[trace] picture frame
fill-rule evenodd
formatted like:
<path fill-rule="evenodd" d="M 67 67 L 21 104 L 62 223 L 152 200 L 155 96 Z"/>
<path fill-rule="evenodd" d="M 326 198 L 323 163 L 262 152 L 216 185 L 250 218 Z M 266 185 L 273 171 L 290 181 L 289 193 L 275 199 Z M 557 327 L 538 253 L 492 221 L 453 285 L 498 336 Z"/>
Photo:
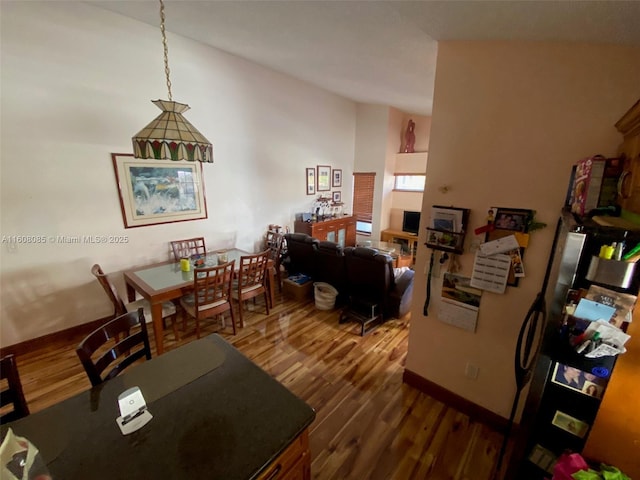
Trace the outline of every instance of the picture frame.
<path fill-rule="evenodd" d="M 427 232 L 426 245 L 431 248 L 439 250 L 450 251 L 458 253 L 462 251 L 464 238 L 464 234 L 447 231 L 438 230 L 430 228 L 427 228 Z"/>
<path fill-rule="evenodd" d="M 332 187 L 334 188 L 338 187 L 342 187 L 342 169 L 333 169 L 332 172 Z"/>
<path fill-rule="evenodd" d="M 207 209 L 201 162 L 155 160 L 134 158 L 133 154 L 111 153 L 122 215 L 125 228 L 131 228 L 161 224 L 203 219 L 207 219 Z"/>
<path fill-rule="evenodd" d="M 508 236 L 512 235 L 517 232 L 522 233 L 527 233 L 529 224 L 533 216 L 534 212 L 528 209 L 506 208 L 502 208 L 492 207 L 493 214 L 493 228 L 486 233 L 485 241 L 491 241 Z M 516 272 L 516 267 L 523 269 L 522 259 L 524 255 L 524 247 L 519 249 L 519 257 L 513 252 L 505 252 L 505 254 L 511 255 L 513 260 L 519 258 L 520 263 L 512 263 L 507 281 L 507 286 L 518 286 L 520 278 L 524 277 L 524 271 L 520 272 Z"/>
<path fill-rule="evenodd" d="M 571 434 L 580 438 L 584 438 L 589 430 L 589 424 L 567 414 L 557 409 L 551 423 L 555 426 Z"/>
<path fill-rule="evenodd" d="M 334 203 L 340 203 L 341 201 L 341 192 L 339 191 L 336 191 L 332 192 L 332 199 Z"/>
<path fill-rule="evenodd" d="M 316 191 L 315 168 L 311 167 L 312 168 L 306 168 L 306 195 L 315 195 Z"/>
<path fill-rule="evenodd" d="M 465 232 L 470 212 L 469 209 L 436 205 L 432 205 L 431 214 L 429 226 L 426 228 L 427 234 L 425 245 L 432 249 L 452 252 L 460 254 L 463 250 L 465 236 Z"/>
<path fill-rule="evenodd" d="M 319 165 L 317 167 L 317 175 L 316 179 L 317 183 L 317 192 L 327 191 L 331 191 L 331 166 Z"/>
<path fill-rule="evenodd" d="M 510 209 L 498 208 L 495 213 L 494 224 L 495 229 L 502 230 L 514 231 L 523 233 L 528 231 L 528 224 L 532 215 L 532 211 L 524 209 Z"/>

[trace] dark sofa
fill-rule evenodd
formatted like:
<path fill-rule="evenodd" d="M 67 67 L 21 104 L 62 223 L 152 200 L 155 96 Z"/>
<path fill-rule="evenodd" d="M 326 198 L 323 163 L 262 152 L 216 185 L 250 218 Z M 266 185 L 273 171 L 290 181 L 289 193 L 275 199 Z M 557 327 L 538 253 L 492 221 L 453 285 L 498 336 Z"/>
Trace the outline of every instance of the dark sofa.
<path fill-rule="evenodd" d="M 402 269 L 402 273 L 395 277 L 392 258 L 388 255 L 379 252 L 375 249 L 366 247 L 347 247 L 343 249 L 337 244 L 333 242 L 320 241 L 305 234 L 297 233 L 285 234 L 288 248 L 288 256 L 284 263 L 289 273 L 303 273 L 311 276 L 313 280 L 328 283 L 338 290 L 337 304 L 344 304 L 354 299 L 358 299 L 377 304 L 384 318 L 400 318 L 409 312 L 411 304 L 414 274 L 414 270 Z"/>

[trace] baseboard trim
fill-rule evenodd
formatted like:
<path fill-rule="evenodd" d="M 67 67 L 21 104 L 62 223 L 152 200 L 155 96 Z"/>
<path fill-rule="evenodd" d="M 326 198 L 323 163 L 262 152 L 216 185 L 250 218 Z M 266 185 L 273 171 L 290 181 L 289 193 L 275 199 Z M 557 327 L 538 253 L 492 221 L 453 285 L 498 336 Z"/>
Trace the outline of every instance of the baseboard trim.
<path fill-rule="evenodd" d="M 478 421 L 501 433 L 505 433 L 507 429 L 508 423 L 507 419 L 448 390 L 408 369 L 405 369 L 403 373 L 403 382 L 447 405 L 451 406 L 470 417 L 470 419 Z"/>
<path fill-rule="evenodd" d="M 13 345 L 0 348 L 0 358 L 10 354 L 16 355 L 16 357 L 41 348 L 49 344 L 74 336 L 80 336 L 88 334 L 102 325 L 113 317 L 106 317 L 78 325 L 56 332 L 22 342 Z"/>

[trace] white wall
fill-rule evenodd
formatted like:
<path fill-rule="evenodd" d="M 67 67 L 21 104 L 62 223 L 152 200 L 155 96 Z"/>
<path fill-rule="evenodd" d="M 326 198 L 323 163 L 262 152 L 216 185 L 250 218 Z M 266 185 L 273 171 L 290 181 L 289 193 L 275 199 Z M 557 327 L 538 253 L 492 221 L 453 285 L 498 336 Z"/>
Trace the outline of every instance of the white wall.
<path fill-rule="evenodd" d="M 305 168 L 321 164 L 343 169 L 342 201 L 351 205 L 355 120 L 355 104 L 340 97 L 185 38 L 169 34 L 169 57 L 174 100 L 192 105 L 186 116 L 213 144 L 215 163 L 203 165 L 209 219 L 124 230 L 110 152 L 131 152 L 131 137 L 160 112 L 149 100 L 167 97 L 159 29 L 82 2 L 2 2 L 1 35 L 1 235 L 127 235 L 128 243 L 103 245 L 19 244 L 2 243 L 0 253 L 1 346 L 10 345 L 111 314 L 111 306 L 90 272 L 90 266 L 99 262 L 108 273 L 169 258 L 168 241 L 203 234 L 210 249 L 235 245 L 248 250 L 255 250 L 269 222 L 292 226 L 295 212 L 310 210 L 313 198 L 305 195 Z M 121 274 L 113 277 L 122 288 Z"/>
<path fill-rule="evenodd" d="M 524 257 L 526 276 L 517 287 L 508 287 L 504 295 L 483 293 L 476 334 L 444 324 L 437 320 L 441 279 L 434 279 L 428 318 L 422 315 L 426 283 L 424 272 L 429 251 L 422 245 L 425 239 L 424 228 L 420 235 L 408 353 L 406 367 L 421 376 L 504 417 L 508 417 L 515 390 L 513 359 L 518 330 L 530 305 L 541 287 L 554 229 L 566 192 L 571 165 L 579 159 L 594 154 L 614 155 L 622 139 L 613 124 L 637 100 L 640 93 L 640 49 L 593 45 L 505 42 L 441 42 L 439 46 L 426 187 L 423 204 L 423 226 L 428 219 L 431 204 L 448 205 L 472 209 L 464 253 L 460 259 L 462 275 L 470 276 L 474 257 L 471 246 L 483 240 L 472 231 L 485 222 L 487 208 L 497 206 L 538 210 L 537 218 L 549 224 L 548 228 L 533 233 Z M 479 366 L 479 377 L 475 381 L 464 376 L 467 361 Z M 441 193 L 439 186 L 450 186 L 449 193 Z"/>
<path fill-rule="evenodd" d="M 415 173 L 424 174 L 426 170 L 431 122 L 431 117 L 409 114 L 396 111 L 395 122 L 390 122 L 389 128 L 390 144 L 397 148 L 388 155 L 387 163 L 392 165 L 390 174 L 401 173 Z M 423 192 L 412 192 L 390 191 L 390 207 L 388 213 L 382 216 L 387 219 L 388 224 L 386 228 L 397 230 L 402 230 L 403 211 L 420 211 L 422 207 Z M 400 153 L 404 145 L 406 128 L 410 119 L 414 121 L 416 139 L 414 147 L 415 153 Z"/>
<path fill-rule="evenodd" d="M 376 239 L 380 238 L 381 225 L 382 203 L 385 194 L 388 190 L 388 182 L 385 186 L 386 163 L 389 107 L 384 106 L 367 104 L 357 104 L 357 123 L 353 172 L 376 172 L 374 199 L 373 204 L 372 238 Z"/>

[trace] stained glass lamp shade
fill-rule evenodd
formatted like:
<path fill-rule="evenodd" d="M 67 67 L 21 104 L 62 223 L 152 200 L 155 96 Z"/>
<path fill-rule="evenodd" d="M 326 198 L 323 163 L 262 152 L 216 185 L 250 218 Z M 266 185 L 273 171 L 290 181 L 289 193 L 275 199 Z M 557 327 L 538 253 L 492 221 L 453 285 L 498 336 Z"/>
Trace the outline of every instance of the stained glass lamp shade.
<path fill-rule="evenodd" d="M 182 113 L 189 109 L 188 105 L 176 102 L 163 100 L 151 101 L 161 109 L 163 112 L 132 138 L 135 158 L 148 159 L 164 159 L 177 161 L 181 160 L 207 162 L 213 162 L 212 145 L 189 121 L 185 119 Z"/>

